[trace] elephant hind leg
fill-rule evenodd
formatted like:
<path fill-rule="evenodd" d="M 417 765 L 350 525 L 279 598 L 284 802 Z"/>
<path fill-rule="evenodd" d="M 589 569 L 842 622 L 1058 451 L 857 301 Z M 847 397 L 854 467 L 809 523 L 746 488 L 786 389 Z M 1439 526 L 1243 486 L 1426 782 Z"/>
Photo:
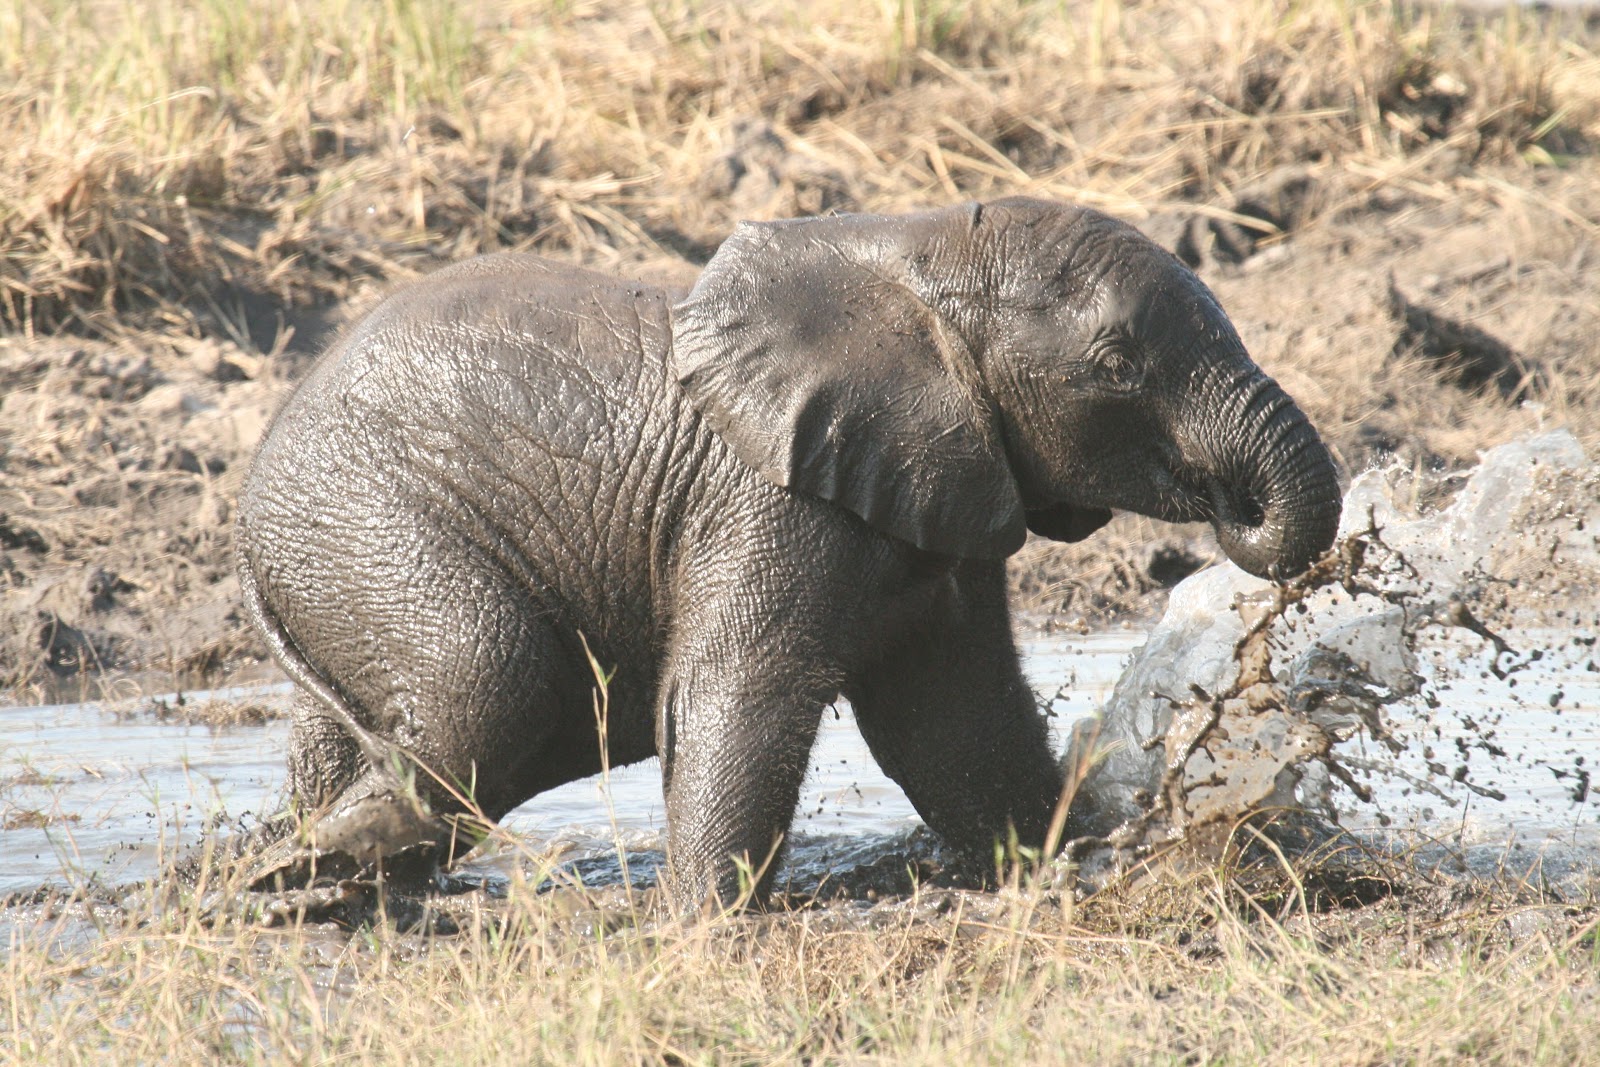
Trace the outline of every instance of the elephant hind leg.
<path fill-rule="evenodd" d="M 367 767 L 359 746 L 342 723 L 314 697 L 302 690 L 297 692 L 291 707 L 291 728 L 288 753 L 288 772 L 287 785 L 290 796 L 306 810 L 322 807 L 341 795 L 354 783 Z"/>
<path fill-rule="evenodd" d="M 292 701 L 287 784 L 289 796 L 301 814 L 280 816 L 273 832 L 262 837 L 268 848 L 257 859 L 263 865 L 255 880 L 276 873 L 286 874 L 290 883 L 303 879 L 290 873 L 299 869 L 305 877 L 328 866 L 327 855 L 332 852 L 347 857 L 343 864 L 336 862 L 331 870 L 345 870 L 346 863 L 367 864 L 420 846 L 431 855 L 427 865 L 450 856 L 455 836 L 451 822 L 435 816 L 414 783 L 405 781 L 393 766 L 373 767 L 338 715 L 327 709 L 317 698 L 301 690 Z"/>
<path fill-rule="evenodd" d="M 412 724 L 401 736 L 369 734 L 364 744 L 350 733 L 339 716 L 308 696 L 297 705 L 289 753 L 289 784 L 307 822 L 304 837 L 316 851 L 343 853 L 366 865 L 422 845 L 438 863 L 450 863 L 473 848 L 490 825 L 529 796 L 598 767 L 598 757 L 585 745 L 571 744 L 555 727 L 561 702 L 553 685 L 536 680 L 517 694 L 490 691 L 496 700 L 475 702 L 485 694 L 460 688 L 429 691 L 413 684 L 400 687 L 416 701 L 409 710 Z M 548 763 L 561 764 L 553 752 L 564 747 L 578 753 L 567 775 L 541 769 Z M 481 729 L 487 718 L 499 729 Z"/>
<path fill-rule="evenodd" d="M 465 853 L 473 841 L 451 832 L 461 817 L 493 822 L 538 792 L 599 769 L 588 674 L 577 634 L 579 623 L 563 613 L 535 575 L 485 537 L 464 537 L 435 511 L 398 509 L 393 522 L 376 528 L 331 526 L 316 545 L 279 537 L 261 568 L 285 576 L 259 614 L 281 620 L 280 660 L 288 668 L 304 649 L 301 684 L 317 701 L 301 700 L 291 744 L 289 781 L 313 820 L 319 848 L 335 846 L 362 856 L 444 839 L 451 853 Z M 326 538 L 343 536 L 337 558 Z M 329 558 L 351 561 L 330 567 Z"/>

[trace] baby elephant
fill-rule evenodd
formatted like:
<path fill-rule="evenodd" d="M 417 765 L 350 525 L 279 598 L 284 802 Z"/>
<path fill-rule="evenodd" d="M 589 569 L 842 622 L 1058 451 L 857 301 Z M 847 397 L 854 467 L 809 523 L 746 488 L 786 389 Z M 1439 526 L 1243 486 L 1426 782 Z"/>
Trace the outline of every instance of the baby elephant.
<path fill-rule="evenodd" d="M 368 861 L 422 843 L 448 859 L 472 844 L 456 817 L 468 801 L 492 820 L 543 791 L 601 770 L 594 665 L 613 670 L 604 743 L 612 767 L 660 756 L 669 823 L 668 892 L 681 910 L 736 897 L 743 865 L 766 872 L 789 826 L 824 707 L 847 696 L 872 754 L 933 830 L 963 851 L 990 856 L 996 838 L 1042 844 L 1063 784 L 1009 629 L 1004 561 L 1032 532 L 1061 541 L 1086 538 L 1121 508 L 1173 522 L 1209 520 L 1229 558 L 1256 575 L 1292 575 L 1331 546 L 1341 509 L 1335 468 L 1316 432 L 1290 398 L 1253 364 L 1215 298 L 1189 270 L 1130 227 L 1092 211 L 1027 198 L 899 216 L 855 215 L 740 225 L 686 296 L 524 255 L 481 257 L 438 272 L 391 295 L 318 362 L 272 424 L 239 498 L 236 533 L 245 606 L 300 692 L 294 710 L 288 773 L 317 845 Z"/>

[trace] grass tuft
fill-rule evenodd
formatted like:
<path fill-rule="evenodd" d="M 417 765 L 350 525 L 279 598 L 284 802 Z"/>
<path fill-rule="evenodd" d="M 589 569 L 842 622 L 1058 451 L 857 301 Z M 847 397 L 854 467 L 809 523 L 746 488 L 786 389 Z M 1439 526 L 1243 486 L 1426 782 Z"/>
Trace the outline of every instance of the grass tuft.
<path fill-rule="evenodd" d="M 112 904 L 86 898 L 38 900 L 5 910 L 11 937 L 0 988 L 0 1024 L 19 1063 L 73 1062 L 91 1048 L 99 1058 L 170 1061 L 534 1061 L 575 1054 L 585 1062 L 1058 1062 L 1064 1050 L 1096 1063 L 1187 1061 L 1579 1063 L 1600 1054 L 1589 1016 L 1600 975 L 1595 901 L 1552 902 L 1513 882 L 1470 890 L 1398 873 L 1358 901 L 1323 869 L 1224 868 L 1148 879 L 1068 907 L 1036 887 L 994 894 L 925 890 L 907 899 L 681 924 L 633 900 L 517 879 L 500 900 L 477 894 L 434 902 L 453 914 L 452 935 L 409 933 L 388 921 L 349 930 L 301 921 L 265 929 L 243 893 L 218 885 L 155 887 Z"/>

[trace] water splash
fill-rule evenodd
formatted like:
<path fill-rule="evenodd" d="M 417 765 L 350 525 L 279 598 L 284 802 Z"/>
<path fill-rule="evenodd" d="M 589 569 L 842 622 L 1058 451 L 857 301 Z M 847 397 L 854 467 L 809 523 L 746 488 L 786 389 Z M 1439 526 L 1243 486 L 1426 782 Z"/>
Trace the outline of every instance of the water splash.
<path fill-rule="evenodd" d="M 1600 680 L 1593 654 L 1600 613 L 1600 473 L 1570 434 L 1558 431 L 1487 452 L 1447 508 L 1423 515 L 1412 504 L 1427 487 L 1399 467 L 1368 471 L 1350 486 L 1337 549 L 1304 575 L 1277 586 L 1227 564 L 1186 579 L 1099 716 L 1076 724 L 1063 761 L 1080 772 L 1076 855 L 1118 868 L 1176 840 L 1217 849 L 1250 814 L 1270 811 L 1306 813 L 1322 825 L 1387 826 L 1403 820 L 1460 843 L 1510 837 L 1532 825 L 1582 847 L 1600 850 L 1600 796 L 1588 788 L 1591 764 L 1600 754 Z M 1537 685 L 1518 688 L 1518 675 L 1537 662 Z M 1569 744 L 1550 744 L 1565 729 Z"/>

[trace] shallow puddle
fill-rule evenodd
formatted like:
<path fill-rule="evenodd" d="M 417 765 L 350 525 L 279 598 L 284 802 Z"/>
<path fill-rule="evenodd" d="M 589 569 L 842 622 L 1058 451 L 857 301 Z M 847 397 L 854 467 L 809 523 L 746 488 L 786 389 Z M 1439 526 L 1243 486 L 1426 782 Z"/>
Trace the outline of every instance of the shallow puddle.
<path fill-rule="evenodd" d="M 148 712 L 112 713 L 93 703 L 0 709 L 0 897 L 48 882 L 77 881 L 92 875 L 113 884 L 154 874 L 176 849 L 193 842 L 211 818 L 272 811 L 283 780 L 288 723 L 282 719 L 257 725 L 203 726 L 162 721 Z M 549 791 L 514 811 L 503 823 L 538 853 L 576 858 L 612 852 L 612 826 L 631 849 L 659 848 L 665 821 L 658 764 L 653 760 Z M 824 718 L 794 827 L 800 847 L 825 848 L 842 837 L 900 836 L 919 822 L 902 792 L 878 770 L 857 731 L 848 704 L 841 701 Z M 1143 634 L 1131 631 L 1040 638 L 1027 644 L 1029 674 L 1051 706 L 1057 730 L 1100 707 Z M 220 699 L 286 705 L 289 688 L 283 686 L 187 695 L 191 703 Z M 495 876 L 516 856 L 486 856 L 464 872 Z"/>
<path fill-rule="evenodd" d="M 288 735 L 287 719 L 255 725 L 217 727 L 170 722 L 144 711 L 113 712 L 93 703 L 0 709 L 0 895 L 32 888 L 44 882 L 77 882 L 92 876 L 107 884 L 153 875 L 178 848 L 194 840 L 213 815 L 270 811 L 284 776 L 284 751 Z M 267 688 L 189 695 L 287 705 L 289 686 L 284 684 Z"/>

